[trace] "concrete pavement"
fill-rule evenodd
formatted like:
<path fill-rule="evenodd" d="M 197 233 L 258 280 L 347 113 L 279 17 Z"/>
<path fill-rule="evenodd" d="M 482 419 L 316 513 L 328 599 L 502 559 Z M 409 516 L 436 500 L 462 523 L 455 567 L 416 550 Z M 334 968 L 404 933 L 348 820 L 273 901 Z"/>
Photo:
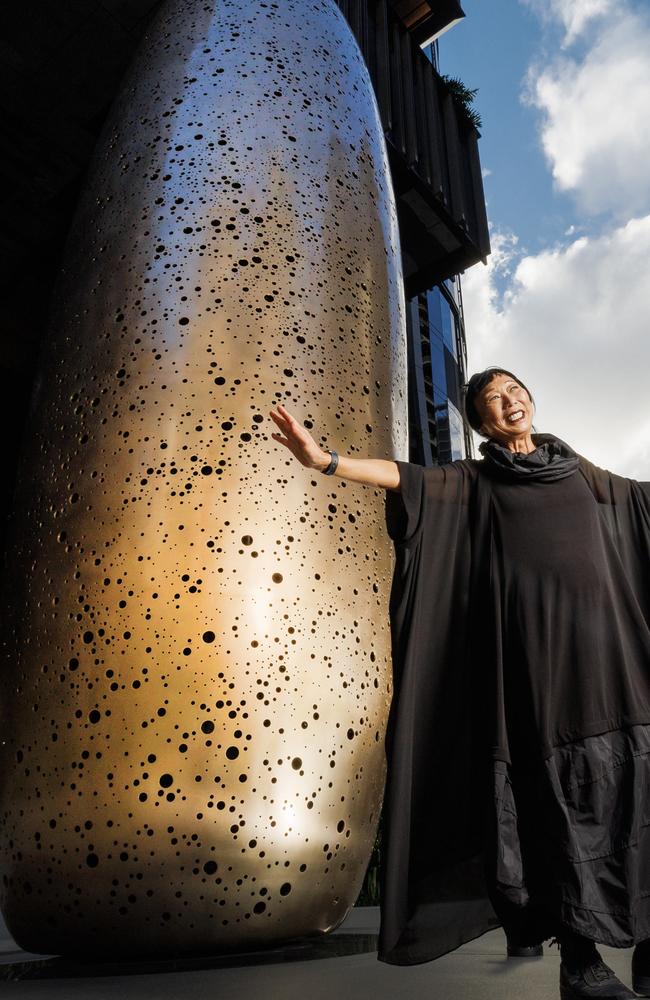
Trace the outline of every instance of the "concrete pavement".
<path fill-rule="evenodd" d="M 355 907 L 342 926 L 315 946 L 309 945 L 243 958 L 215 959 L 83 965 L 34 957 L 17 949 L 0 921 L 0 999 L 5 1000 L 195 1000 L 396 1000 L 516 1000 L 558 1000 L 559 955 L 557 948 L 545 949 L 544 959 L 505 959 L 505 938 L 501 930 L 493 931 L 434 962 L 409 967 L 390 966 L 377 961 L 375 948 L 379 919 L 378 908 Z M 630 983 L 630 952 L 602 947 L 601 954 L 623 980 Z"/>

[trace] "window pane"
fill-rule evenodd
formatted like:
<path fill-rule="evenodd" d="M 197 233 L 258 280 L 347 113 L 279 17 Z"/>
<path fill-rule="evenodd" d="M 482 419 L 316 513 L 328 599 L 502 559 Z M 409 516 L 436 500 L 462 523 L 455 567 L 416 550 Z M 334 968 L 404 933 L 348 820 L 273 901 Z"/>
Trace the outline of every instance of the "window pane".
<path fill-rule="evenodd" d="M 438 288 L 435 287 L 426 293 L 429 318 L 429 325 L 441 335 L 443 332 L 442 309 L 441 300 L 442 296 Z"/>
<path fill-rule="evenodd" d="M 440 296 L 441 301 L 442 327 L 442 331 L 443 339 L 450 352 L 456 357 L 455 318 L 451 307 L 444 297 Z"/>
<path fill-rule="evenodd" d="M 447 384 L 444 353 L 444 348 L 441 339 L 436 335 L 434 331 L 430 331 L 430 347 L 432 378 L 433 384 L 444 397 L 447 393 Z"/>
<path fill-rule="evenodd" d="M 451 451 L 452 460 L 460 459 L 464 457 L 464 443 L 463 424 L 461 416 L 459 412 L 450 400 L 448 403 L 448 413 L 450 437 Z"/>

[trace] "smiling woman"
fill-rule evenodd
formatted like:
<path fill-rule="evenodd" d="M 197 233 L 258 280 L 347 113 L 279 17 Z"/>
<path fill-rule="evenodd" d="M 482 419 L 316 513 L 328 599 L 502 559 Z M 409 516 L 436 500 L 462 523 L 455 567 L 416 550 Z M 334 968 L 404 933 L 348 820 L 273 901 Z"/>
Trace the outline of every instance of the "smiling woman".
<path fill-rule="evenodd" d="M 534 400 L 528 388 L 512 373 L 499 368 L 490 368 L 472 376 L 467 386 L 465 408 L 468 422 L 473 429 L 484 436 L 497 439 L 511 451 L 529 453 L 536 449 L 531 437 L 532 422 L 534 411 Z"/>
<path fill-rule="evenodd" d="M 638 943 L 634 961 L 634 986 L 650 991 L 650 920 L 650 586 L 650 487 L 597 467 L 556 436 L 533 432 L 534 400 L 526 384 L 508 370 L 493 367 L 470 378 L 465 404 L 467 422 L 484 437 L 481 460 L 465 459 L 432 468 L 380 459 L 352 459 L 323 449 L 282 406 L 271 414 L 280 432 L 272 436 L 307 467 L 386 490 L 386 524 L 397 553 L 390 604 L 394 688 L 385 745 L 388 763 L 380 876 L 381 896 L 380 961 L 411 965 L 430 960 L 495 926 L 495 913 L 507 932 L 510 952 L 535 947 L 553 935 L 561 941 L 561 998 L 634 996 L 603 963 L 594 942 L 625 948 Z"/>

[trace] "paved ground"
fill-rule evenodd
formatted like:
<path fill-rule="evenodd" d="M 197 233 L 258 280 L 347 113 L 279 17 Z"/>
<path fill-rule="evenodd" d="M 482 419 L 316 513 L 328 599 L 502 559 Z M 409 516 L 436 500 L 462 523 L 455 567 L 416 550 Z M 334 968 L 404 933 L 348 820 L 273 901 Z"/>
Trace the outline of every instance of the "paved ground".
<path fill-rule="evenodd" d="M 396 967 L 377 962 L 375 947 L 378 919 L 377 908 L 355 908 L 338 931 L 324 939 L 318 948 L 298 948 L 289 956 L 279 951 L 246 963 L 224 965 L 209 959 L 198 962 L 92 966 L 58 965 L 17 950 L 0 919 L 0 1000 L 158 1000 L 349 1000 L 536 1000 L 556 1000 L 558 996 L 559 955 L 556 948 L 547 951 L 543 959 L 506 960 L 503 932 L 495 931 L 434 962 L 408 967 Z M 628 984 L 631 952 L 602 948 L 603 957 Z M 23 979 L 7 978 L 20 975 L 41 977 Z"/>

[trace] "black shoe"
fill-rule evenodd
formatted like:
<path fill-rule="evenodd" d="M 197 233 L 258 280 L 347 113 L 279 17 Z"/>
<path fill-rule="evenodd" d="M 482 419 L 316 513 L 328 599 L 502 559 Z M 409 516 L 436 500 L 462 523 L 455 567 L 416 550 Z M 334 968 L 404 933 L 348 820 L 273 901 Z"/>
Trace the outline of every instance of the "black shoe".
<path fill-rule="evenodd" d="M 507 956 L 510 958 L 534 958 L 543 957 L 543 947 L 541 944 L 533 946 L 523 946 L 513 943 L 508 940 L 507 945 Z"/>
<path fill-rule="evenodd" d="M 560 965 L 560 994 L 561 1000 L 586 1000 L 586 998 L 598 998 L 598 1000 L 634 1000 L 635 994 L 619 980 L 613 971 L 599 958 L 593 964 L 571 970 L 562 961 Z"/>
<path fill-rule="evenodd" d="M 637 994 L 643 997 L 650 997 L 650 947 L 648 947 L 648 942 L 644 942 L 640 945 L 637 945 L 633 953 L 632 960 L 632 982 L 633 988 Z"/>

